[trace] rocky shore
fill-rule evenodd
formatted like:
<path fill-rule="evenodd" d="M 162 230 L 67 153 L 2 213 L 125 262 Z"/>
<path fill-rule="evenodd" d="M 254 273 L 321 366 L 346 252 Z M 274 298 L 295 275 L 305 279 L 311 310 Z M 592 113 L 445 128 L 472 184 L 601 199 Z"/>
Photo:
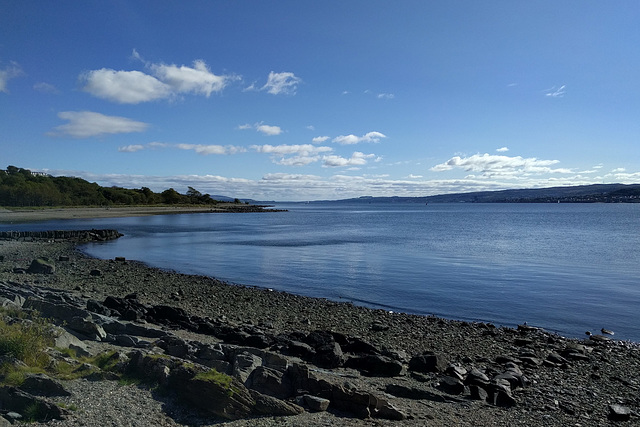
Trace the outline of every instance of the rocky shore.
<path fill-rule="evenodd" d="M 263 288 L 233 285 L 212 278 L 150 268 L 138 262 L 124 259 L 102 260 L 89 258 L 76 250 L 73 242 L 48 239 L 33 241 L 0 240 L 0 294 L 8 306 L 17 302 L 26 310 L 35 308 L 81 341 L 73 345 L 92 355 L 107 350 L 116 351 L 119 371 L 59 382 L 69 395 L 41 398 L 64 409 L 61 420 L 52 420 L 41 425 L 200 425 L 261 426 L 404 425 L 532 425 L 553 426 L 630 425 L 640 422 L 640 349 L 637 343 L 623 342 L 596 334 L 581 340 L 564 338 L 523 324 L 517 329 L 369 309 L 353 305 L 294 295 Z M 213 367 L 230 378 L 231 401 L 200 375 Z M 129 384 L 115 381 L 113 375 L 144 372 L 148 382 Z M 47 267 L 30 269 L 37 258 Z"/>

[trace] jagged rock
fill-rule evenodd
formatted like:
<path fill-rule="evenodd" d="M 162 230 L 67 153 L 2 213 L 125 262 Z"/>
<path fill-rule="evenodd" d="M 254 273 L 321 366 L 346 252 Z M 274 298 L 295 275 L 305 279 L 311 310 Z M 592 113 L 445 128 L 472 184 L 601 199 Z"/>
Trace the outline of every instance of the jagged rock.
<path fill-rule="evenodd" d="M 75 317 L 79 317 L 85 319 L 91 317 L 89 312 L 85 310 L 63 302 L 55 302 L 49 301 L 36 297 L 29 296 L 26 299 L 23 306 L 37 311 L 45 318 L 55 319 L 60 321 L 69 322 Z"/>
<path fill-rule="evenodd" d="M 69 396 L 70 392 L 66 391 L 60 382 L 43 374 L 28 374 L 23 382 L 19 387 L 21 390 L 36 396 Z"/>
<path fill-rule="evenodd" d="M 386 324 L 379 322 L 373 322 L 371 326 L 371 328 L 372 330 L 377 332 L 389 330 L 390 328 L 390 326 Z"/>
<path fill-rule="evenodd" d="M 190 372 L 191 377 L 181 378 L 185 373 L 172 373 L 169 381 L 172 387 L 184 401 L 203 411 L 228 419 L 235 419 L 246 418 L 251 414 L 256 403 L 249 391 L 241 382 L 233 378 L 229 386 L 213 381 L 199 379 Z"/>
<path fill-rule="evenodd" d="M 327 410 L 330 404 L 330 400 L 315 396 L 305 394 L 303 397 L 304 403 L 308 406 L 311 411 L 316 412 L 323 412 Z"/>
<path fill-rule="evenodd" d="M 263 394 L 281 399 L 286 399 L 292 395 L 293 388 L 290 380 L 283 372 L 263 366 L 258 366 L 252 372 L 246 384 L 250 389 L 255 390 Z"/>
<path fill-rule="evenodd" d="M 524 356 L 520 356 L 519 358 L 522 362 L 523 363 L 531 367 L 536 367 L 542 364 L 542 361 L 537 358 L 538 357 Z"/>
<path fill-rule="evenodd" d="M 431 352 L 425 352 L 425 353 L 413 356 L 409 363 L 409 369 L 414 371 L 423 373 L 436 372 L 445 372 L 448 363 L 441 355 Z"/>
<path fill-rule="evenodd" d="M 211 344 L 209 345 L 204 345 L 200 346 L 196 354 L 199 359 L 210 360 L 225 360 L 226 356 L 220 344 Z"/>
<path fill-rule="evenodd" d="M 363 356 L 351 357 L 345 362 L 344 366 L 362 371 L 368 375 L 373 376 L 387 376 L 391 377 L 400 375 L 404 366 L 401 363 L 386 356 L 378 355 L 365 355 Z"/>
<path fill-rule="evenodd" d="M 73 317 L 67 321 L 67 327 L 73 330 L 82 334 L 90 339 L 97 341 L 101 341 L 106 338 L 107 334 L 103 328 L 95 323 L 87 319 L 88 318 L 77 317 Z"/>
<path fill-rule="evenodd" d="M 630 419 L 631 413 L 630 408 L 617 404 L 610 404 L 609 407 L 609 411 L 608 418 L 613 421 L 626 421 Z"/>
<path fill-rule="evenodd" d="M 291 340 L 288 344 L 287 350 L 290 355 L 300 357 L 308 360 L 312 358 L 315 354 L 315 350 L 309 345 L 305 343 L 299 341 Z"/>
<path fill-rule="evenodd" d="M 189 317 L 184 310 L 179 308 L 170 306 L 162 305 L 157 305 L 149 309 L 146 314 L 152 318 L 155 323 L 164 324 L 172 324 L 181 325 L 190 323 Z"/>
<path fill-rule="evenodd" d="M 368 393 L 352 389 L 348 390 L 341 386 L 332 386 L 331 400 L 332 407 L 349 412 L 362 419 L 369 418 L 371 415 L 370 404 L 371 406 L 371 395 Z"/>
<path fill-rule="evenodd" d="M 505 380 L 496 380 L 495 384 L 491 384 L 489 392 L 488 402 L 496 406 L 505 407 L 510 407 L 516 405 L 517 403 L 511 393 L 509 382 Z"/>
<path fill-rule="evenodd" d="M 47 260 L 43 259 L 34 259 L 31 263 L 29 267 L 26 271 L 33 274 L 51 274 L 55 273 L 55 268 L 54 264 Z"/>
<path fill-rule="evenodd" d="M 381 353 L 375 346 L 368 342 L 360 338 L 354 337 L 345 337 L 344 340 L 345 341 L 335 340 L 340 344 L 343 351 L 344 352 L 356 354 L 367 354 L 376 355 Z"/>
<path fill-rule="evenodd" d="M 258 367 L 262 365 L 262 359 L 257 356 L 245 351 L 240 353 L 236 355 L 233 361 L 233 376 L 239 380 L 244 384 L 246 384 L 249 377 L 254 370 Z"/>
<path fill-rule="evenodd" d="M 488 394 L 486 390 L 482 387 L 478 385 L 474 384 L 469 386 L 470 395 L 471 399 L 475 400 L 486 401 L 488 397 Z"/>
<path fill-rule="evenodd" d="M 75 351 L 78 356 L 90 356 L 87 345 L 85 344 L 79 339 L 76 336 L 61 328 L 54 328 L 54 346 L 58 348 L 68 348 Z"/>
<path fill-rule="evenodd" d="M 457 378 L 449 376 L 445 376 L 441 378 L 439 388 L 445 392 L 451 394 L 458 395 L 463 394 L 465 390 L 463 382 Z"/>
<path fill-rule="evenodd" d="M 446 373 L 450 376 L 458 379 L 462 381 L 464 380 L 467 374 L 467 370 L 463 367 L 453 364 L 449 364 L 446 370 Z"/>
<path fill-rule="evenodd" d="M 269 396 L 250 389 L 249 392 L 255 403 L 252 408 L 253 413 L 258 415 L 281 416 L 289 416 L 298 415 L 304 412 L 304 410 L 301 406 L 275 398 L 276 397 Z"/>
<path fill-rule="evenodd" d="M 19 413 L 23 413 L 27 408 L 36 409 L 33 413 L 38 415 L 36 421 L 42 421 L 54 419 L 64 419 L 67 414 L 67 411 L 54 404 L 13 387 L 0 386 L 0 408 L 7 411 L 13 411 Z"/>
<path fill-rule="evenodd" d="M 113 338 L 115 338 L 115 343 L 120 346 L 125 347 L 135 347 L 139 346 L 140 341 L 138 338 L 127 335 L 121 334 L 122 335 L 117 335 Z"/>
<path fill-rule="evenodd" d="M 174 336 L 167 336 L 157 341 L 156 345 L 164 350 L 168 355 L 180 358 L 185 358 L 194 351 L 193 347 L 189 345 L 186 341 Z"/>
<path fill-rule="evenodd" d="M 475 385 L 484 386 L 489 384 L 489 379 L 487 375 L 483 372 L 477 369 L 478 368 L 473 368 L 468 374 L 465 379 L 465 384 L 471 385 Z"/>
<path fill-rule="evenodd" d="M 567 359 L 566 359 L 557 353 L 556 352 L 552 352 L 547 356 L 546 360 L 555 364 L 564 364 L 568 362 Z"/>
<path fill-rule="evenodd" d="M 89 299 L 87 302 L 87 310 L 94 313 L 100 314 L 106 316 L 110 316 L 112 311 L 101 303 L 95 300 Z"/>
<path fill-rule="evenodd" d="M 322 345 L 316 348 L 316 352 L 314 356 L 313 361 L 317 366 L 324 368 L 336 368 L 342 365 L 345 361 L 345 357 L 339 344 L 334 341 L 334 342 Z"/>
<path fill-rule="evenodd" d="M 385 389 L 385 392 L 394 396 L 398 397 L 411 399 L 418 400 L 428 400 L 440 402 L 444 402 L 445 400 L 440 394 L 424 389 L 415 387 L 411 387 L 398 384 L 388 384 Z"/>
<path fill-rule="evenodd" d="M 98 269 L 92 269 L 89 274 L 91 275 L 89 276 L 93 276 L 95 277 L 100 276 L 102 275 L 102 271 Z"/>
<path fill-rule="evenodd" d="M 9 417 L 13 414 L 19 415 L 21 418 L 21 415 L 16 413 L 10 412 L 8 412 L 5 416 L 1 417 L 0 418 L 0 427 L 10 427 L 12 426 L 12 422 L 11 422 L 6 418 L 4 417 Z"/>
<path fill-rule="evenodd" d="M 399 421 L 406 419 L 408 416 L 396 408 L 390 403 L 384 399 L 378 398 L 376 405 L 373 411 L 372 410 L 372 415 L 377 418 Z"/>

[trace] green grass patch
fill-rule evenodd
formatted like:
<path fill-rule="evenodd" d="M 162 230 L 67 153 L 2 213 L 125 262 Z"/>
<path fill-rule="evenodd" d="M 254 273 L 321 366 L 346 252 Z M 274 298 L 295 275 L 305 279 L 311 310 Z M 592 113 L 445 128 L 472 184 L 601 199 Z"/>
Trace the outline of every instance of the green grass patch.
<path fill-rule="evenodd" d="M 30 366 L 36 366 L 45 367 L 49 360 L 49 356 L 44 352 L 48 347 L 53 344 L 53 338 L 50 332 L 50 325 L 42 318 L 35 316 L 31 319 L 24 319 L 9 323 L 7 317 L 3 316 L 0 320 L 0 356 L 8 356 L 13 357 L 21 361 Z"/>
<path fill-rule="evenodd" d="M 214 369 L 210 369 L 210 370 L 196 374 L 194 379 L 203 381 L 212 382 L 226 389 L 230 389 L 231 387 L 232 377 L 225 374 L 221 373 Z"/>

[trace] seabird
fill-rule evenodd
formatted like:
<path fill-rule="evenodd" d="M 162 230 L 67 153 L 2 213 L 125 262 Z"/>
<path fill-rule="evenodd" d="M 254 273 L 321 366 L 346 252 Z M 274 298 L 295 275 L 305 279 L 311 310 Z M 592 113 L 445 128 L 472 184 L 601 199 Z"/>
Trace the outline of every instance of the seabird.
<path fill-rule="evenodd" d="M 590 331 L 586 331 L 585 334 L 588 335 L 590 340 L 601 342 L 610 341 L 610 338 L 607 337 L 603 335 L 593 335 Z"/>

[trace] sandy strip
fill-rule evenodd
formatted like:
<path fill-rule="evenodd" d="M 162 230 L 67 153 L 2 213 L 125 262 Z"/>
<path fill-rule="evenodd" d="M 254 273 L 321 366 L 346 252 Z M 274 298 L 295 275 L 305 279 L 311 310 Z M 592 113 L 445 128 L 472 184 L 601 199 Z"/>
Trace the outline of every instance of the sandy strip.
<path fill-rule="evenodd" d="M 162 206 L 144 207 L 128 207 L 62 208 L 18 209 L 4 209 L 0 208 L 0 223 L 17 223 L 65 219 L 90 218 L 108 218 L 176 214 L 195 213 L 224 212 L 226 207 L 233 207 L 238 205 L 230 204 L 219 204 L 214 207 L 210 206 L 204 207 L 186 207 L 182 206 L 176 207 Z"/>

